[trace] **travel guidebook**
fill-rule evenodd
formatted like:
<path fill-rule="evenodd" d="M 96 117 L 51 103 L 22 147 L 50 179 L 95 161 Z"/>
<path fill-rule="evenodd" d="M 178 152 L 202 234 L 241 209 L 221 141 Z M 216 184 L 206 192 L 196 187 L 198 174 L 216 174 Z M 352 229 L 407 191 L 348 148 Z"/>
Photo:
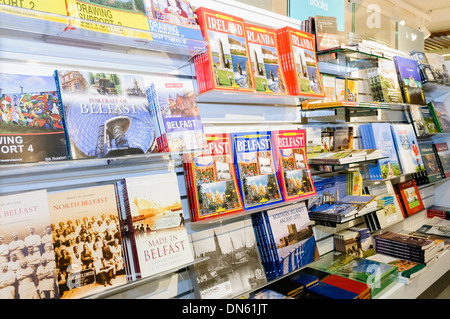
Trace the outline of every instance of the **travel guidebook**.
<path fill-rule="evenodd" d="M 378 59 L 378 64 L 377 75 L 379 78 L 381 89 L 381 97 L 380 102 L 393 103 L 403 103 L 402 91 L 400 86 L 395 65 L 393 61 L 382 59 Z"/>
<path fill-rule="evenodd" d="M 259 26 L 246 23 L 245 26 L 249 48 L 249 53 L 251 60 L 255 83 L 255 91 L 260 93 L 279 94 L 283 95 L 287 93 L 286 84 L 280 63 L 277 47 L 276 34 L 276 30 Z"/>
<path fill-rule="evenodd" d="M 314 35 L 297 30 L 287 26 L 277 30 L 277 38 L 281 63 L 287 84 L 289 95 L 324 98 L 325 96 L 321 76 L 318 67 L 316 55 L 316 48 Z"/>
<path fill-rule="evenodd" d="M 219 217 L 227 214 L 242 212 L 244 209 L 234 167 L 234 160 L 232 152 L 230 137 L 228 133 L 206 134 L 206 145 L 203 150 L 191 153 L 186 156 L 185 168 L 191 212 L 191 221 L 198 221 L 213 217 Z"/>
<path fill-rule="evenodd" d="M 67 134 L 72 159 L 113 157 L 134 154 L 145 154 L 154 152 L 156 144 L 154 127 L 151 119 L 148 100 L 146 95 L 143 77 L 135 75 L 89 72 L 73 70 L 57 70 L 56 74 L 62 101 Z"/>
<path fill-rule="evenodd" d="M 60 96 L 56 88 L 55 81 L 52 76 L 39 76 L 33 75 L 0 73 L 0 150 L 0 163 L 17 163 L 47 161 L 56 161 L 68 159 L 68 152 L 61 106 Z"/>
<path fill-rule="evenodd" d="M 442 178 L 446 178 L 450 177 L 450 151 L 446 142 L 440 142 L 442 143 L 437 143 L 433 144 L 433 148 L 435 152 L 441 172 Z"/>
<path fill-rule="evenodd" d="M 197 17 L 200 25 L 204 39 L 208 42 L 207 51 L 203 54 L 201 63 L 196 64 L 196 72 L 199 76 L 199 93 L 214 89 L 218 89 L 227 91 L 254 92 L 255 89 L 251 61 L 245 29 L 245 23 L 243 19 L 206 8 L 202 7 L 196 9 Z"/>
<path fill-rule="evenodd" d="M 447 109 L 446 105 L 443 101 L 439 101 L 433 100 L 428 105 L 430 112 L 434 115 L 434 119 L 438 126 L 439 132 L 442 133 L 450 133 L 450 116 Z"/>
<path fill-rule="evenodd" d="M 252 132 L 230 133 L 234 158 L 236 173 L 243 200 L 244 209 L 256 208 L 284 201 L 277 176 L 277 172 L 274 160 L 271 131 Z"/>
<path fill-rule="evenodd" d="M 403 174 L 414 173 L 419 172 L 424 170 L 424 167 L 422 158 L 415 133 L 413 128 L 411 124 L 391 124 L 392 133 L 400 163 Z"/>
<path fill-rule="evenodd" d="M 205 140 L 201 118 L 196 99 L 194 88 L 191 79 L 184 79 L 180 77 L 146 77 L 146 91 L 149 102 L 150 112 L 155 129 L 156 138 L 159 152 L 172 152 L 181 151 L 200 150 L 204 147 Z"/>
<path fill-rule="evenodd" d="M 422 88 L 422 84 L 417 61 L 399 56 L 395 56 L 394 60 L 398 75 L 400 86 L 402 89 L 403 99 L 405 103 L 409 103 L 413 104 L 424 105 L 426 104 L 425 99 Z"/>
<path fill-rule="evenodd" d="M 316 194 L 308 163 L 306 152 L 306 143 L 305 130 L 286 130 L 284 131 L 272 131 L 274 153 L 275 163 L 283 197 L 286 201 L 299 199 Z"/>
<path fill-rule="evenodd" d="M 53 247 L 52 231 L 46 190 L 39 190 L 0 197 L 0 299 L 59 299 L 59 294 L 55 256 L 55 251 Z"/>
<path fill-rule="evenodd" d="M 428 183 L 432 183 L 442 179 L 442 177 L 438 161 L 432 145 L 423 142 L 419 143 L 419 147 L 422 158 L 427 175 Z"/>
<path fill-rule="evenodd" d="M 195 259 L 205 259 L 194 264 L 194 266 L 201 299 L 207 299 L 233 298 L 240 295 L 266 283 L 267 281 L 258 251 L 257 244 L 252 224 L 250 219 L 246 219 L 200 231 L 191 234 L 192 245 Z"/>
<path fill-rule="evenodd" d="M 143 278 L 191 262 L 193 258 L 185 226 L 185 219 L 183 213 L 177 178 L 175 172 L 170 172 L 132 177 L 129 177 L 118 183 L 117 187 L 120 197 L 124 203 L 121 207 L 121 214 L 130 235 L 130 246 L 127 252 L 130 263 L 134 265 L 132 271 L 136 274 L 136 278 Z"/>
<path fill-rule="evenodd" d="M 422 200 L 418 189 L 416 184 L 414 180 L 411 180 L 394 185 L 394 189 L 404 216 L 405 218 L 411 216 L 424 209 L 424 205 Z"/>
<path fill-rule="evenodd" d="M 62 299 L 78 299 L 102 292 L 110 288 L 126 284 L 127 271 L 122 246 L 122 234 L 119 223 L 119 216 L 114 185 L 106 185 L 49 193 L 47 196 L 51 222 L 56 228 L 51 230 L 53 235 L 54 260 L 58 268 L 59 291 Z"/>

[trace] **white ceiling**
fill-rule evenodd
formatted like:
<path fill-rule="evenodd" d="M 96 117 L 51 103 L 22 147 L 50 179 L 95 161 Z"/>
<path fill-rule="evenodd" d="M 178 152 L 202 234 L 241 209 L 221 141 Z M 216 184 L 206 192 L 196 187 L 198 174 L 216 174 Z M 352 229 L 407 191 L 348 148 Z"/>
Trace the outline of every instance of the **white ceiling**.
<path fill-rule="evenodd" d="M 431 33 L 441 32 L 446 31 L 450 31 L 450 0 L 402 0 L 403 2 L 408 4 L 422 12 L 430 16 L 430 21 L 427 22 L 427 27 Z"/>

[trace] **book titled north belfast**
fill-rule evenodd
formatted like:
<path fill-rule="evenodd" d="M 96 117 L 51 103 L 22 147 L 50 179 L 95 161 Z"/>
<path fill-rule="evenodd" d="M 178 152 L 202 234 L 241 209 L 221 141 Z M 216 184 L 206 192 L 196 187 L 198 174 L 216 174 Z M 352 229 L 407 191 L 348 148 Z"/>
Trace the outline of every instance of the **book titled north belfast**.
<path fill-rule="evenodd" d="M 283 201 L 282 193 L 278 179 L 274 160 L 271 131 L 256 131 L 252 132 L 230 133 L 231 137 L 236 173 L 245 209 L 255 208 L 265 206 Z"/>
<path fill-rule="evenodd" d="M 0 280 L 0 299 L 55 299 L 59 298 L 58 282 L 55 276 L 56 272 L 55 253 L 53 245 L 51 224 L 46 190 L 38 190 L 10 195 L 0 196 L 0 263 L 1 267 Z"/>
<path fill-rule="evenodd" d="M 296 96 L 300 96 L 324 98 L 325 94 L 317 62 L 315 39 L 314 35 L 286 26 L 286 27 L 277 30 L 277 38 L 282 68 L 287 82 L 288 94 Z"/>
<path fill-rule="evenodd" d="M 422 84 L 417 61 L 399 56 L 395 56 L 394 59 L 395 65 L 396 67 L 400 85 L 402 89 L 403 98 L 405 103 L 408 103 L 421 105 L 425 105 L 425 99 L 424 94 L 422 88 Z"/>
<path fill-rule="evenodd" d="M 207 46 L 207 53 L 204 57 L 203 65 L 206 67 L 202 70 L 208 74 L 205 76 L 207 83 L 206 91 L 212 89 L 218 90 L 247 92 L 254 92 L 254 83 L 251 60 L 249 52 L 244 20 L 240 18 L 206 8 L 201 7 L 196 10 L 197 17 L 205 40 L 210 43 Z M 199 93 L 204 93 L 202 86 L 199 89 Z M 203 71 L 196 68 L 197 74 Z"/>
<path fill-rule="evenodd" d="M 1 116 L 0 127 L 0 163 L 18 163 L 48 161 L 56 161 L 68 159 L 68 152 L 62 114 L 60 96 L 57 90 L 53 76 L 44 76 L 21 74 L 14 74 L 0 73 L 0 112 Z"/>
<path fill-rule="evenodd" d="M 55 226 L 52 230 L 55 253 L 54 258 L 59 271 L 58 276 L 60 294 L 62 299 L 77 299 L 89 296 L 125 284 L 127 275 L 122 247 L 122 234 L 119 224 L 119 213 L 116 198 L 114 185 L 107 185 L 74 189 L 49 193 L 47 197 L 51 223 Z"/>
<path fill-rule="evenodd" d="M 229 214 L 242 212 L 244 209 L 234 167 L 234 160 L 231 148 L 230 134 L 226 133 L 219 133 L 217 134 L 206 134 L 206 145 L 202 151 L 194 152 L 189 154 L 186 163 L 185 167 L 192 183 L 191 187 L 191 191 L 193 195 L 190 202 L 192 216 L 190 217 L 194 221 L 198 221 Z"/>
<path fill-rule="evenodd" d="M 150 112 L 156 132 L 156 138 L 159 152 L 169 152 L 199 150 L 203 148 L 205 141 L 202 122 L 196 99 L 193 85 L 191 79 L 184 79 L 180 77 L 163 77 L 146 77 L 146 91 L 149 102 Z"/>
<path fill-rule="evenodd" d="M 282 130 L 278 131 L 272 131 L 274 151 L 275 163 L 281 188 L 285 201 L 300 199 L 311 195 L 315 195 L 316 193 L 310 170 L 306 153 L 306 134 L 305 130 Z"/>
<path fill-rule="evenodd" d="M 74 70 L 58 70 L 56 73 L 63 106 L 64 116 L 71 157 L 75 159 L 113 157 L 134 154 L 146 154 L 154 151 L 156 143 L 154 127 L 151 119 L 148 100 L 145 91 L 145 86 L 143 77 L 135 75 L 89 72 Z"/>
<path fill-rule="evenodd" d="M 246 23 L 245 26 L 249 48 L 249 53 L 251 58 L 255 84 L 255 91 L 259 93 L 265 93 L 279 95 L 283 95 L 287 94 L 286 85 L 279 58 L 276 37 L 276 30 Z"/>

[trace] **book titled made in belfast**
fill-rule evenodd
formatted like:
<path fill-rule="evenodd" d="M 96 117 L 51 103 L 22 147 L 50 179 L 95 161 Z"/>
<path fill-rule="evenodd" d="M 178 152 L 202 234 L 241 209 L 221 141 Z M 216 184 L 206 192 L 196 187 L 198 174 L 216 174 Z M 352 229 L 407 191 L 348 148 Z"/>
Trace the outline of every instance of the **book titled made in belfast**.
<path fill-rule="evenodd" d="M 134 75 L 93 72 L 73 70 L 57 70 L 56 75 L 61 95 L 68 140 L 70 148 L 70 154 L 73 159 L 113 157 L 134 154 L 145 154 L 153 152 L 156 144 L 154 128 L 150 114 L 148 100 L 144 90 L 145 86 L 142 76 Z"/>
<path fill-rule="evenodd" d="M 242 18 L 237 17 L 202 7 L 196 10 L 197 17 L 202 31 L 204 39 L 208 42 L 207 51 L 203 54 L 201 63 L 196 64 L 196 72 L 199 77 L 199 93 L 214 89 L 229 91 L 250 92 L 254 92 L 254 83 L 251 60 L 249 54 L 248 44 L 245 29 L 245 24 Z"/>
<path fill-rule="evenodd" d="M 0 78 L 0 163 L 17 163 L 64 160 L 68 158 L 68 152 L 62 114 L 61 113 L 60 96 L 57 91 L 54 78 L 50 76 L 43 76 L 20 74 L 11 74 L 1 73 Z"/>

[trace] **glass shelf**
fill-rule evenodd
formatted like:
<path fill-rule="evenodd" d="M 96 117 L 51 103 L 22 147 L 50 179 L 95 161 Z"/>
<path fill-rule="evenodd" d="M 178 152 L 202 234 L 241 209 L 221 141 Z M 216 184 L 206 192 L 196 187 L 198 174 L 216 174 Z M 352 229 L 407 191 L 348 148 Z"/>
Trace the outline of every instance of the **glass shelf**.
<path fill-rule="evenodd" d="M 334 102 L 312 103 L 305 101 L 302 105 L 302 111 L 326 110 L 351 108 L 368 109 L 389 109 L 389 105 L 383 105 L 379 102 L 352 102 L 348 101 Z"/>

